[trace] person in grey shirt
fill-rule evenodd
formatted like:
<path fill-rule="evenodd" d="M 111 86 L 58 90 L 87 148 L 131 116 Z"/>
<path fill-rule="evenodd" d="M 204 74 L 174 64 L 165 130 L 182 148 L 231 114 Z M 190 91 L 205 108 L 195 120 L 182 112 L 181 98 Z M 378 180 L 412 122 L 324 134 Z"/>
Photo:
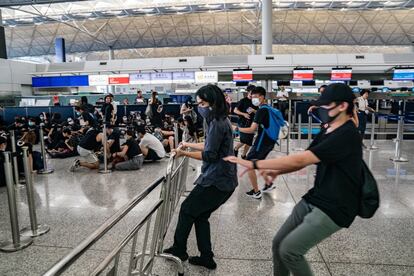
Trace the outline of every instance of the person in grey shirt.
<path fill-rule="evenodd" d="M 204 143 L 189 143 L 183 142 L 181 146 L 175 151 L 176 156 L 186 156 L 203 161 L 201 173 L 195 183 L 195 187 L 183 203 L 180 210 L 179 217 L 174 237 L 174 245 L 163 252 L 179 257 L 183 261 L 188 260 L 187 247 L 187 240 L 193 225 L 195 226 L 198 248 L 201 254 L 200 256 L 190 257 L 188 262 L 191 264 L 205 267 L 209 269 L 215 269 L 217 265 L 214 260 L 211 244 L 209 218 L 212 213 L 228 200 L 238 185 L 236 165 L 222 159 L 228 155 L 234 155 L 233 146 L 233 134 L 231 124 L 228 118 L 228 110 L 223 93 L 220 88 L 214 85 L 208 85 L 199 89 L 197 92 L 198 111 L 207 123 L 206 138 Z M 190 148 L 195 151 L 184 151 L 185 148 Z"/>

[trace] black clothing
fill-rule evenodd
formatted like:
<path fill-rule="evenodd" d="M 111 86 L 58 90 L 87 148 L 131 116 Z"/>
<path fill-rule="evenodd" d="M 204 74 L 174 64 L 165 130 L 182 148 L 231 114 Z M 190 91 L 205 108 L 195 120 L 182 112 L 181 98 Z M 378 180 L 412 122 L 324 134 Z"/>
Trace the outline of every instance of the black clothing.
<path fill-rule="evenodd" d="M 359 112 L 358 113 L 358 120 L 359 122 L 358 129 L 360 133 L 362 139 L 364 139 L 366 129 L 367 121 L 367 114 L 365 112 L 361 111 Z"/>
<path fill-rule="evenodd" d="M 240 112 L 247 113 L 249 108 L 257 110 L 258 108 L 252 104 L 252 103 L 251 99 L 247 98 L 242 98 L 238 103 L 237 108 Z M 239 114 L 239 121 L 238 125 L 241 127 L 250 127 L 253 121 L 253 117 L 254 113 L 252 113 L 250 114 L 251 118 L 249 119 L 248 119 L 243 116 L 240 116 Z"/>
<path fill-rule="evenodd" d="M 209 218 L 212 213 L 229 199 L 233 192 L 234 191 L 221 191 L 216 188 L 218 187 L 212 186 L 204 187 L 197 184 L 182 204 L 179 215 L 177 226 L 174 237 L 174 247 L 178 253 L 186 253 L 187 249 L 187 240 L 194 223 L 198 248 L 202 257 L 213 257 L 211 242 Z"/>
<path fill-rule="evenodd" d="M 150 103 L 152 115 L 151 122 L 151 123 L 154 127 L 158 127 L 161 128 L 163 125 L 162 121 L 162 117 L 160 113 L 157 111 L 160 105 L 161 105 L 159 101 L 157 99 L 157 101 L 151 104 Z"/>
<path fill-rule="evenodd" d="M 259 150 L 257 150 L 257 146 L 255 143 L 250 149 L 246 157 L 246 160 L 265 160 L 270 152 L 274 149 L 274 145 L 267 145 L 263 144 L 261 145 Z"/>
<path fill-rule="evenodd" d="M 206 187 L 211 186 L 215 186 L 222 191 L 233 191 L 238 184 L 237 175 L 237 170 L 236 165 L 223 160 L 224 157 L 234 155 L 233 144 L 233 134 L 231 124 L 228 118 L 221 119 L 214 119 L 208 123 L 204 148 L 202 155 L 203 165 L 202 163 L 201 174 L 196 181 L 196 184 Z"/>
<path fill-rule="evenodd" d="M 112 114 L 114 109 L 112 104 L 110 103 L 104 103 L 101 110 L 103 115 L 103 119 L 105 123 L 110 123 L 112 118 Z"/>
<path fill-rule="evenodd" d="M 149 148 L 148 147 L 148 152 L 146 156 L 145 155 L 145 160 L 150 161 L 157 161 L 163 159 L 157 155 L 157 154 L 153 149 Z"/>
<path fill-rule="evenodd" d="M 97 143 L 96 138 L 99 133 L 96 129 L 92 128 L 89 128 L 81 140 L 79 144 L 79 146 L 87 150 L 94 150 L 98 149 L 101 145 L 102 144 L 98 142 Z"/>
<path fill-rule="evenodd" d="M 7 183 L 6 182 L 4 166 L 4 158 L 3 151 L 0 151 L 0 187 L 6 186 Z"/>
<path fill-rule="evenodd" d="M 360 187 L 362 179 L 362 149 L 360 136 L 355 126 L 352 121 L 349 121 L 331 133 L 326 133 L 326 129 L 322 128 L 320 133 L 316 137 L 309 147 L 309 150 L 315 154 L 321 161 L 317 166 L 317 171 L 314 186 L 303 198 L 309 203 L 319 208 L 325 213 L 340 227 L 349 227 L 353 221 L 358 212 L 360 199 Z"/>
<path fill-rule="evenodd" d="M 121 133 L 119 129 L 118 128 L 114 128 L 112 133 L 108 136 L 107 140 L 115 140 L 110 148 L 110 152 L 112 153 L 119 152 L 121 151 L 120 144 L 120 139 Z"/>
<path fill-rule="evenodd" d="M 259 108 L 254 118 L 254 122 L 258 124 L 258 134 L 254 142 L 254 145 L 257 146 L 260 140 L 261 136 L 264 131 L 264 129 L 269 127 L 269 111 L 265 108 Z M 273 147 L 275 143 L 275 141 L 270 138 L 265 132 L 264 135 L 261 145 L 261 146 L 268 147 L 272 146 Z M 260 147 L 259 150 L 261 150 Z"/>
<path fill-rule="evenodd" d="M 140 154 L 141 154 L 141 150 L 138 143 L 135 139 L 131 138 L 127 140 L 123 145 L 124 147 L 124 145 L 128 146 L 128 150 L 127 150 L 126 154 L 129 160 L 130 160 L 134 157 Z"/>
<path fill-rule="evenodd" d="M 244 133 L 240 132 L 240 142 L 243 144 L 245 144 L 249 146 L 252 146 L 254 138 L 254 134 L 252 134 Z"/>

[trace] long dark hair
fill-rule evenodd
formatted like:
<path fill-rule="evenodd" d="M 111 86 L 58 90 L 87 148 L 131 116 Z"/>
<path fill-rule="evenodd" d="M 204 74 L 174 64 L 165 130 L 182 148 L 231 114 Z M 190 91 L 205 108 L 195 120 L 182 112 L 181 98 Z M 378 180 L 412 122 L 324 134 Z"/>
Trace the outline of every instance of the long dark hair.
<path fill-rule="evenodd" d="M 193 136 L 196 131 L 196 128 L 194 124 L 193 120 L 191 116 L 188 115 L 184 117 L 184 121 L 187 121 L 188 124 L 187 127 L 191 136 Z"/>
<path fill-rule="evenodd" d="M 212 110 L 212 117 L 217 118 L 215 119 L 226 118 L 228 115 L 228 107 L 226 103 L 224 93 L 218 86 L 210 84 L 200 88 L 196 93 L 196 96 L 200 98 L 202 100 L 208 102 Z"/>

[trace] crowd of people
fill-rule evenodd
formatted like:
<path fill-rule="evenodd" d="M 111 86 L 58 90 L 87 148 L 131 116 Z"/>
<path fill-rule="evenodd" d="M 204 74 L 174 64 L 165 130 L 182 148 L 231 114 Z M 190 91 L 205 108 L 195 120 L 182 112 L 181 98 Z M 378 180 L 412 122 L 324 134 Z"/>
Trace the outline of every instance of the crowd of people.
<path fill-rule="evenodd" d="M 6 130 L 14 130 L 19 141 L 30 148 L 33 170 L 42 169 L 41 155 L 32 148 L 41 139 L 45 139 L 48 154 L 53 158 L 77 157 L 69 170 L 75 171 L 82 166 L 92 170 L 97 169 L 104 158 L 110 161 L 113 170 L 136 170 L 141 168 L 145 162 L 153 162 L 166 157 L 168 152 L 174 152 L 177 157 L 184 156 L 202 161 L 201 173 L 195 182 L 194 188 L 182 203 L 172 245 L 164 251 L 192 264 L 210 269 L 217 268 L 212 247 L 209 220 L 211 214 L 227 201 L 238 186 L 237 163 L 242 169 L 241 176 L 246 172 L 252 188 L 245 193 L 255 199 L 261 199 L 261 194 L 275 190 L 274 179 L 280 175 L 300 170 L 309 165 L 317 165 L 314 185 L 295 206 L 292 212 L 273 239 L 273 275 L 312 275 L 312 271 L 304 255 L 313 247 L 336 232 L 351 225 L 358 213 L 361 199 L 360 184 L 362 180 L 362 127 L 363 119 L 360 113 L 370 111 L 365 93 L 357 100 L 348 85 L 337 83 L 321 88 L 321 97 L 308 110 L 321 122 L 320 131 L 306 151 L 277 158 L 268 158 L 279 138 L 279 132 L 284 123 L 284 113 L 266 103 L 266 90 L 262 87 L 248 86 L 246 94 L 233 111 L 239 118 L 237 127 L 228 119 L 231 112 L 230 100 L 217 85 L 207 85 L 199 89 L 196 94 L 197 110 L 191 100 L 183 104 L 179 116 L 164 113 L 162 104 L 158 99 L 157 92 L 152 92 L 145 114 L 134 113 L 117 119 L 112 95 L 106 95 L 101 110 L 96 110 L 84 97 L 76 109 L 77 116 L 62 121 L 60 114 L 43 113 L 36 117 L 18 117 Z M 193 225 L 196 231 L 197 245 L 201 255 L 189 257 L 187 253 L 187 241 Z M 8 147 L 8 135 L 0 133 L 0 152 Z M 265 179 L 264 187 L 259 188 L 257 172 Z M 204 126 L 204 131 L 201 141 L 198 129 Z M 39 127 L 43 128 L 45 137 L 39 137 Z M 238 134 L 240 142 L 234 143 L 234 139 Z M 178 132 L 179 142 L 174 138 Z M 102 133 L 104 125 L 107 133 Z M 142 100 L 138 94 L 137 102 Z"/>

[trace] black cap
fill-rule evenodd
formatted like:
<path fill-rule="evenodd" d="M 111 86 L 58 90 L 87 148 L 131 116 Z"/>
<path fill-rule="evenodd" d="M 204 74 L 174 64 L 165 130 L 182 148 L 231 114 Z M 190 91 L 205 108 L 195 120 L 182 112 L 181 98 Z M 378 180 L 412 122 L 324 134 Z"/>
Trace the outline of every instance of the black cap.
<path fill-rule="evenodd" d="M 352 91 L 352 90 L 348 85 L 341 83 L 334 83 L 327 86 L 324 91 L 321 95 L 318 100 L 312 102 L 312 105 L 318 106 L 327 105 L 333 102 L 347 102 L 351 103 L 355 100 L 355 96 Z"/>

